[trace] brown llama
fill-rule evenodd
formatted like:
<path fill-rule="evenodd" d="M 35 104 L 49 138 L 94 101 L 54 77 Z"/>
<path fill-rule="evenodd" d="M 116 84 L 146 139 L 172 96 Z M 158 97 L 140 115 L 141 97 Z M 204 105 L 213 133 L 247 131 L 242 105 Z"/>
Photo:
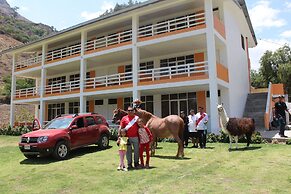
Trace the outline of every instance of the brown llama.
<path fill-rule="evenodd" d="M 246 135 L 247 141 L 247 147 L 249 147 L 251 141 L 251 137 L 255 130 L 255 123 L 254 119 L 250 118 L 229 118 L 227 115 L 225 110 L 222 105 L 218 105 L 217 107 L 218 109 L 218 113 L 220 117 L 220 122 L 222 129 L 223 132 L 229 135 L 229 140 L 230 142 L 229 149 L 231 149 L 233 140 L 234 139 L 236 143 L 236 149 L 238 149 L 238 138 L 241 136 Z"/>

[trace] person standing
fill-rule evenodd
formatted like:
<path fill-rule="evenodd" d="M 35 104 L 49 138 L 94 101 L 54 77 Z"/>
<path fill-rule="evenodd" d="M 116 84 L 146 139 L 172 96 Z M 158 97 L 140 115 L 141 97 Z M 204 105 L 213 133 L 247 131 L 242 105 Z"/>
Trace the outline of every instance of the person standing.
<path fill-rule="evenodd" d="M 150 146 L 152 139 L 152 134 L 148 127 L 146 127 L 141 119 L 138 119 L 138 124 L 139 128 L 138 132 L 139 134 L 140 146 L 139 150 L 140 158 L 140 167 L 143 168 L 149 169 L 150 153 Z M 146 166 L 144 165 L 144 161 L 143 154 L 144 150 L 146 153 Z"/>
<path fill-rule="evenodd" d="M 127 170 L 127 169 L 124 164 L 124 160 L 126 153 L 127 147 L 128 137 L 126 137 L 126 131 L 125 129 L 121 129 L 120 133 L 120 137 L 118 137 L 117 144 L 119 147 L 119 148 L 120 163 L 117 169 L 118 170 L 128 171 Z"/>
<path fill-rule="evenodd" d="M 190 136 L 193 144 L 192 148 L 193 147 L 198 147 L 198 133 L 196 127 L 196 123 L 197 119 L 195 113 L 193 109 L 190 110 L 190 115 L 188 117 L 189 122 L 188 124 L 189 138 Z M 195 137 L 195 141 L 194 139 Z"/>
<path fill-rule="evenodd" d="M 277 118 L 279 122 L 280 130 L 279 135 L 282 137 L 288 137 L 284 135 L 284 133 L 286 125 L 286 112 L 284 111 L 288 111 L 286 104 L 284 101 L 284 96 L 282 95 L 283 96 L 279 96 L 279 101 L 275 103 L 275 112 L 276 118 Z"/>
<path fill-rule="evenodd" d="M 181 111 L 180 113 L 180 117 L 183 119 L 184 123 L 184 131 L 183 135 L 184 141 L 184 146 L 187 147 L 188 145 L 189 133 L 188 128 L 189 120 L 184 111 Z"/>
<path fill-rule="evenodd" d="M 208 121 L 208 115 L 204 112 L 204 108 L 203 107 L 199 107 L 198 110 L 199 111 L 196 115 L 197 120 L 196 123 L 198 133 L 199 137 L 199 144 L 200 148 L 205 148 L 206 146 L 207 131 L 207 127 L 206 125 Z"/>
<path fill-rule="evenodd" d="M 132 163 L 132 145 L 134 149 L 134 167 L 136 167 L 136 169 L 139 165 L 139 144 L 138 131 L 139 127 L 138 126 L 137 121 L 139 117 L 134 114 L 134 110 L 132 106 L 129 106 L 127 110 L 128 115 L 124 116 L 120 122 L 119 133 L 120 134 L 121 129 L 125 129 L 127 133 L 128 140 L 128 144 L 127 149 L 126 156 L 128 164 L 128 169 L 132 169 L 133 168 Z"/>

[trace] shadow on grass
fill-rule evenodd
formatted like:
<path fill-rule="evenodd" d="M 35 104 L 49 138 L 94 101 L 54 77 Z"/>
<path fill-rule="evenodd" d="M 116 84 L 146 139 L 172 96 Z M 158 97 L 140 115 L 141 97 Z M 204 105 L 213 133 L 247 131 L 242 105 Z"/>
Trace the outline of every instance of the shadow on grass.
<path fill-rule="evenodd" d="M 163 159 L 179 160 L 187 160 L 192 159 L 187 157 L 179 158 L 175 157 L 177 156 L 167 156 L 157 155 L 155 155 L 150 157 L 153 157 Z"/>
<path fill-rule="evenodd" d="M 71 159 L 80 157 L 87 154 L 103 151 L 105 151 L 112 148 L 112 146 L 110 146 L 106 149 L 101 149 L 97 146 L 87 146 L 89 147 L 84 147 L 76 149 L 71 151 L 67 159 L 65 160 L 69 160 Z M 20 162 L 21 165 L 33 164 L 38 165 L 43 164 L 47 164 L 54 163 L 62 161 L 63 160 L 57 160 L 55 159 L 51 156 L 46 156 L 42 157 L 38 157 L 34 159 L 25 159 Z"/>
<path fill-rule="evenodd" d="M 263 147 L 259 146 L 253 146 L 251 147 L 245 147 L 236 149 L 236 148 L 229 149 L 229 152 L 238 151 L 250 151 L 260 149 Z"/>

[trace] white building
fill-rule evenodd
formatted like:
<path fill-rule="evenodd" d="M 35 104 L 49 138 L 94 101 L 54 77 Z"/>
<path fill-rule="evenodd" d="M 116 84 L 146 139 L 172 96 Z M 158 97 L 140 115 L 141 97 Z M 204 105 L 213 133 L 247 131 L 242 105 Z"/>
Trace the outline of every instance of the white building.
<path fill-rule="evenodd" d="M 244 0 L 151 0 L 136 6 L 79 24 L 37 41 L 4 51 L 13 54 L 12 93 L 10 124 L 14 124 L 15 104 L 35 104 L 35 114 L 42 122 L 50 120 L 59 114 L 82 112 L 99 112 L 109 119 L 112 117 L 112 110 L 117 107 L 124 108 L 131 103 L 132 99 L 141 98 L 145 109 L 150 111 L 159 116 L 166 116 L 170 114 L 179 114 L 180 110 L 188 111 L 202 105 L 210 116 L 209 131 L 217 133 L 219 129 L 217 103 L 224 103 L 230 116 L 242 116 L 250 85 L 250 62 L 248 52 L 248 48 L 257 46 L 256 39 Z M 18 90 L 15 85 L 16 79 L 22 77 L 36 79 L 36 84 L 34 88 Z M 30 53 L 30 58 L 21 61 L 20 56 L 25 53 Z"/>

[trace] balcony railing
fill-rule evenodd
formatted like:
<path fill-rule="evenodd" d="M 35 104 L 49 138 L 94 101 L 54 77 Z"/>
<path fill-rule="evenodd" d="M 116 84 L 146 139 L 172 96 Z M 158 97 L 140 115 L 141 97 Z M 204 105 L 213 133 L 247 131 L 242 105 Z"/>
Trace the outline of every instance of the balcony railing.
<path fill-rule="evenodd" d="M 16 90 L 15 93 L 14 97 L 17 98 L 25 98 L 39 96 L 39 89 L 36 87 L 31 87 L 33 88 L 20 89 Z"/>
<path fill-rule="evenodd" d="M 42 55 L 39 55 L 39 56 L 28 58 L 28 59 L 16 62 L 15 69 L 17 70 L 32 66 L 37 64 L 41 64 L 42 60 Z"/>
<path fill-rule="evenodd" d="M 58 59 L 60 59 L 72 56 L 77 55 L 81 53 L 81 43 L 77 43 L 79 44 L 75 44 L 75 45 L 60 49 L 48 52 L 46 56 L 46 61 L 49 62 L 47 61 L 52 61 Z"/>
<path fill-rule="evenodd" d="M 122 32 L 109 35 L 110 36 L 106 36 L 99 38 L 98 38 L 94 40 L 88 41 L 85 46 L 85 51 L 95 50 L 98 49 L 111 46 L 114 45 L 131 41 L 132 39 L 132 30 L 129 30 Z"/>
<path fill-rule="evenodd" d="M 54 84 L 45 86 L 45 94 L 50 94 L 63 93 L 75 91 L 80 89 L 80 80 L 75 80 L 77 81 L 73 81 L 67 82 Z"/>
<path fill-rule="evenodd" d="M 139 81 L 153 81 L 165 79 L 170 79 L 182 77 L 195 77 L 195 75 L 205 75 L 208 71 L 208 66 L 206 61 L 202 62 L 193 63 L 189 64 L 179 65 L 168 67 L 164 67 L 152 69 L 144 70 L 140 70 L 139 73 Z"/>
<path fill-rule="evenodd" d="M 189 28 L 200 25 L 205 24 L 205 13 L 201 13 L 197 14 L 193 14 L 179 18 L 174 19 L 155 24 L 146 26 L 139 28 L 138 37 L 141 38 L 152 36 L 154 36 L 160 34 L 171 32 L 187 28 Z"/>
<path fill-rule="evenodd" d="M 120 86 L 120 85 L 132 83 L 132 72 L 127 72 L 123 73 L 115 74 L 111 75 L 107 75 L 93 78 L 89 78 L 85 80 L 85 88 L 88 89 L 96 88 L 101 87 L 116 86 Z"/>

